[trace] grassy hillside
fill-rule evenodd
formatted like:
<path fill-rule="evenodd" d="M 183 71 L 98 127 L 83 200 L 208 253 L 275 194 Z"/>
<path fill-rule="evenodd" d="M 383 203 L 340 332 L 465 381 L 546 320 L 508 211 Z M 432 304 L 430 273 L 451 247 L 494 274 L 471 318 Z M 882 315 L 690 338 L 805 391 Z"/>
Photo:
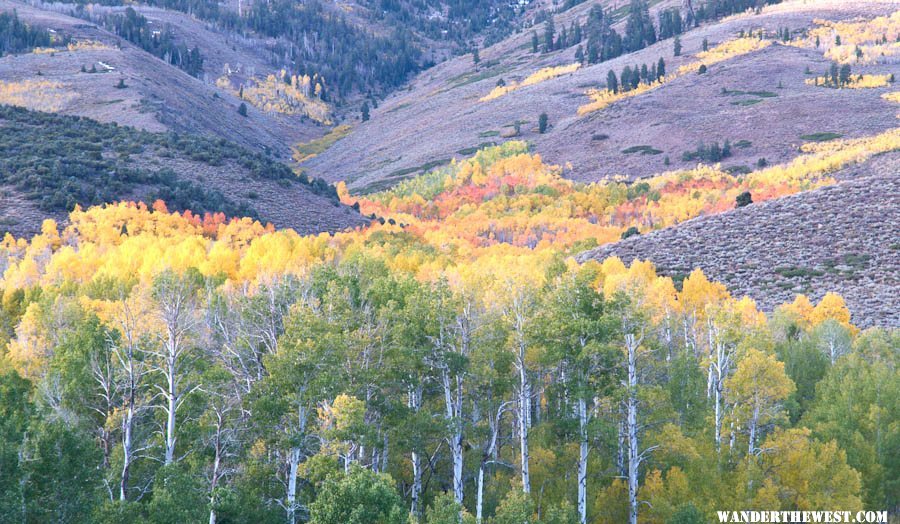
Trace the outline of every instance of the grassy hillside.
<path fill-rule="evenodd" d="M 29 234 L 39 230 L 41 216 L 62 217 L 76 205 L 87 206 L 122 200 L 134 200 L 152 203 L 158 199 L 165 201 L 171 210 L 191 210 L 196 213 L 222 212 L 229 216 L 247 216 L 304 231 L 337 230 L 363 222 L 357 214 L 339 203 L 334 188 L 323 181 L 295 175 L 289 167 L 259 153 L 254 153 L 228 142 L 172 133 L 153 133 L 77 117 L 62 116 L 0 105 L 0 176 L 4 205 L 0 207 L 0 226 L 17 234 Z"/>
<path fill-rule="evenodd" d="M 189 48 L 198 47 L 204 59 L 203 71 L 196 78 L 99 25 L 48 9 L 40 9 L 11 0 L 0 0 L 0 12 L 16 11 L 22 22 L 52 31 L 59 37 L 69 39 L 72 45 L 45 49 L 38 53 L 21 53 L 0 57 L 0 79 L 4 88 L 0 93 L 0 103 L 9 103 L 41 110 L 88 117 L 104 122 L 115 122 L 151 131 L 171 131 L 200 134 L 225 139 L 258 151 L 267 150 L 288 160 L 291 144 L 321 136 L 327 129 L 304 115 L 262 110 L 247 101 L 247 117 L 237 111 L 241 103 L 237 89 L 225 89 L 214 85 L 226 64 L 239 65 L 263 78 L 279 69 L 268 64 L 269 54 L 262 46 L 207 29 L 203 23 L 185 14 L 158 11 L 146 13 L 152 25 L 172 28 L 176 44 Z M 58 83 L 59 89 L 31 91 L 28 97 L 12 98 L 6 94 L 29 81 L 44 81 Z M 124 81 L 126 88 L 118 89 L 120 79 Z M 96 13 L 107 12 L 98 6 Z M 121 15 L 122 10 L 108 12 Z"/>
<path fill-rule="evenodd" d="M 890 15 L 895 8 L 888 2 L 858 3 L 827 1 L 823 2 L 791 2 L 701 25 L 680 36 L 682 55 L 674 56 L 674 38 L 669 38 L 632 53 L 597 64 L 585 64 L 573 72 L 556 76 L 541 74 L 549 68 L 575 64 L 576 46 L 550 52 L 532 53 L 531 32 L 520 33 L 482 51 L 477 66 L 469 55 L 447 62 L 420 75 L 408 91 L 396 94 L 372 112 L 372 118 L 327 150 L 302 165 L 316 176 L 347 179 L 351 190 L 368 191 L 382 188 L 426 170 L 434 161 L 461 157 L 483 143 L 498 143 L 511 138 L 528 140 L 547 161 L 567 166 L 566 176 L 588 182 L 618 175 L 634 178 L 697 164 L 690 154 L 702 144 L 731 142 L 731 156 L 722 160 L 724 166 L 739 172 L 753 167 L 763 158 L 768 164 L 786 161 L 798 154 L 805 136 L 828 132 L 854 138 L 895 127 L 894 111 L 882 97 L 891 87 L 866 89 L 831 89 L 806 83 L 829 69 L 838 47 L 854 50 L 854 42 L 835 47 L 832 32 L 816 48 L 809 37 L 815 30 L 832 31 L 819 20 L 844 21 Z M 620 77 L 624 68 L 656 65 L 662 57 L 668 75 L 677 77 L 661 86 L 611 104 L 602 110 L 579 114 L 579 109 L 592 103 L 591 90 L 605 90 L 610 70 Z M 847 61 L 854 75 L 900 75 L 900 65 L 889 58 L 882 60 Z M 761 49 L 715 56 L 714 50 L 751 33 L 756 37 L 761 30 L 768 45 Z M 577 20 L 585 22 L 588 2 L 556 16 L 557 31 Z M 489 96 L 502 79 L 504 86 L 521 85 L 500 97 Z M 680 2 L 658 2 L 649 10 L 653 19 L 664 9 Z M 548 114 L 548 129 L 542 135 L 537 124 L 541 113 Z M 625 31 L 621 13 L 613 27 Z M 709 63 L 706 74 L 696 72 L 703 61 Z M 522 86 L 535 75 L 545 79 Z M 893 41 L 896 27 L 887 31 Z M 703 52 L 704 40 L 712 55 Z M 786 28 L 791 39 L 782 38 Z"/>

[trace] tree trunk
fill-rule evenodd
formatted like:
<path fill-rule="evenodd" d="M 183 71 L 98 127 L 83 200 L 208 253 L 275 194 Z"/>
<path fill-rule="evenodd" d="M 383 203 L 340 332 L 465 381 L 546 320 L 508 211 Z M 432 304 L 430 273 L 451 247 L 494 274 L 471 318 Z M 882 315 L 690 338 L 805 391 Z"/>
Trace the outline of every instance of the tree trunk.
<path fill-rule="evenodd" d="M 300 462 L 301 449 L 297 448 L 291 448 L 289 458 L 289 473 L 286 497 L 286 503 L 287 519 L 289 524 L 296 524 L 296 506 L 297 484 L 297 474 Z"/>
<path fill-rule="evenodd" d="M 170 345 L 167 356 L 167 412 L 166 435 L 165 464 L 168 465 L 173 464 L 176 440 L 175 430 L 176 424 L 176 414 L 178 395 L 176 377 L 177 369 L 175 356 L 177 353 L 174 344 L 170 339 Z"/>
<path fill-rule="evenodd" d="M 528 434 L 528 421 L 530 414 L 530 387 L 527 376 L 527 372 L 523 361 L 519 367 L 519 380 L 520 378 L 518 397 L 518 421 L 520 452 L 520 466 L 522 486 L 523 492 L 527 494 L 531 492 L 530 485 Z"/>
<path fill-rule="evenodd" d="M 637 524 L 638 512 L 637 494 L 638 490 L 638 472 L 639 462 L 638 447 L 637 398 L 636 393 L 637 385 L 636 354 L 638 345 L 634 335 L 630 334 L 625 336 L 627 351 L 627 385 L 628 389 L 626 402 L 627 418 L 626 426 L 628 441 L 628 482 L 629 504 L 629 524 Z"/>
<path fill-rule="evenodd" d="M 586 524 L 587 520 L 587 473 L 589 446 L 587 426 L 589 420 L 585 398 L 581 397 L 578 400 L 579 431 L 580 435 L 580 450 L 578 464 L 578 508 L 580 524 Z"/>
<path fill-rule="evenodd" d="M 120 482 L 120 493 L 119 500 L 124 502 L 127 498 L 127 492 L 131 466 L 133 459 L 132 453 L 133 447 L 133 427 L 134 409 L 133 404 L 135 395 L 132 389 L 129 395 L 130 398 L 123 421 L 123 461 L 122 472 Z"/>
<path fill-rule="evenodd" d="M 420 503 L 420 497 L 422 490 L 422 470 L 421 455 L 414 449 L 411 453 L 411 460 L 413 472 L 413 478 L 410 495 L 411 501 L 410 514 L 417 520 L 422 510 Z M 422 398 L 422 388 L 419 386 L 415 388 L 410 387 L 408 394 L 408 407 L 416 414 L 421 407 Z"/>

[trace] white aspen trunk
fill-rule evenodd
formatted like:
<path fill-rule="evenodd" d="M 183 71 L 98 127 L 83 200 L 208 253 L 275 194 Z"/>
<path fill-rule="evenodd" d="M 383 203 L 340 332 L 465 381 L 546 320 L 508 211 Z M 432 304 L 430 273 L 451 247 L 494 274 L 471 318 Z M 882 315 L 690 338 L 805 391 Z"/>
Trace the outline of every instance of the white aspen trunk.
<path fill-rule="evenodd" d="M 758 426 L 759 412 L 759 408 L 757 404 L 753 410 L 753 414 L 750 421 L 749 426 L 749 435 L 748 452 L 748 456 L 752 456 L 755 450 L 756 446 L 757 430 Z"/>
<path fill-rule="evenodd" d="M 170 337 L 170 343 L 167 353 L 167 409 L 165 464 L 169 465 L 173 463 L 175 450 L 176 438 L 176 413 L 178 398 L 176 375 L 177 371 L 176 364 L 176 349 L 173 338 Z"/>
<path fill-rule="evenodd" d="M 530 493 L 530 478 L 529 465 L 530 459 L 528 445 L 528 422 L 530 406 L 530 396 L 528 380 L 524 362 L 519 365 L 519 380 L 518 417 L 520 453 L 520 464 L 522 487 L 524 493 Z"/>
<path fill-rule="evenodd" d="M 297 475 L 302 456 L 302 449 L 298 447 L 292 447 L 289 453 L 289 474 L 288 479 L 285 505 L 289 524 L 296 524 L 297 496 Z M 307 408 L 302 405 L 298 407 L 298 431 L 302 436 L 305 432 L 307 420 Z"/>
<path fill-rule="evenodd" d="M 417 522 L 422 509 L 420 505 L 420 497 L 422 490 L 422 470 L 421 457 L 419 453 L 414 450 L 411 453 L 411 459 L 413 474 L 413 478 L 410 495 L 411 501 L 410 513 Z M 416 389 L 410 386 L 408 396 L 408 406 L 414 412 L 418 412 L 421 406 L 421 399 L 422 391 L 420 386 Z"/>
<path fill-rule="evenodd" d="M 133 405 L 134 397 L 133 389 L 129 395 L 130 399 L 123 421 L 123 461 L 122 472 L 120 482 L 120 489 L 119 500 L 124 502 L 127 498 L 127 492 L 131 466 L 133 459 L 132 455 L 133 445 L 133 427 L 134 409 Z"/>
<path fill-rule="evenodd" d="M 715 432 L 714 434 L 716 451 L 718 452 L 721 447 L 721 426 L 722 420 L 721 391 L 721 381 L 717 378 L 714 387 L 714 418 Z"/>
<path fill-rule="evenodd" d="M 636 362 L 637 342 L 634 335 L 630 334 L 625 336 L 627 351 L 627 383 L 628 387 L 627 400 L 627 420 L 626 425 L 628 440 L 628 481 L 629 503 L 629 524 L 637 524 L 638 512 L 637 494 L 638 490 L 638 472 L 639 462 L 638 447 L 637 400 L 636 396 L 637 380 Z"/>
<path fill-rule="evenodd" d="M 301 449 L 297 448 L 291 448 L 289 456 L 289 473 L 286 497 L 286 503 L 287 519 L 289 524 L 296 524 L 296 506 L 297 484 L 297 474 L 300 462 Z"/>
<path fill-rule="evenodd" d="M 578 402 L 578 408 L 580 439 L 580 450 L 578 464 L 578 508 L 580 524 L 586 524 L 587 520 L 587 474 L 589 447 L 587 425 L 589 420 L 588 417 L 586 401 L 583 397 L 579 397 Z"/>
<path fill-rule="evenodd" d="M 442 380 L 445 402 L 445 417 L 450 426 L 450 434 L 447 440 L 451 452 L 453 479 L 452 479 L 455 501 L 461 503 L 463 499 L 463 442 L 461 413 L 462 395 L 461 380 L 456 376 L 455 395 L 449 372 L 446 368 L 442 372 Z"/>
<path fill-rule="evenodd" d="M 482 524 L 483 518 L 483 500 L 484 478 L 484 472 L 485 466 L 483 460 L 479 467 L 477 482 L 476 512 L 476 524 Z"/>

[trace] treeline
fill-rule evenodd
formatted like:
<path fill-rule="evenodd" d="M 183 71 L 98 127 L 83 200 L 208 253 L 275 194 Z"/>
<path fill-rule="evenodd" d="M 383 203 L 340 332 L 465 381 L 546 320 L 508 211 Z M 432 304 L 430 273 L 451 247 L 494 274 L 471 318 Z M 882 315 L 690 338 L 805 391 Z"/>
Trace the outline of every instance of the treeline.
<path fill-rule="evenodd" d="M 796 510 L 832 505 L 849 510 L 897 507 L 900 398 L 896 331 L 857 332 L 840 297 L 828 294 L 815 306 L 802 296 L 767 319 L 748 299 L 736 300 L 697 270 L 677 286 L 642 262 L 626 267 L 614 259 L 577 265 L 559 256 L 533 268 L 510 267 L 515 273 L 505 284 L 460 266 L 426 282 L 388 265 L 391 257 L 419 256 L 408 234 L 375 231 L 367 241 L 373 252 L 349 254 L 327 263 L 308 253 L 306 268 L 277 269 L 296 241 L 273 233 L 262 252 L 241 254 L 266 276 L 257 281 L 225 281 L 232 250 L 243 250 L 253 237 L 231 227 L 198 269 L 164 270 L 149 279 L 118 271 L 42 287 L 7 288 L 2 295 L 0 322 L 7 342 L 0 367 L 0 462 L 0 507 L 13 522 L 121 523 L 224 522 L 343 524 L 428 522 L 434 523 L 549 524 L 649 522 L 706 523 L 721 508 Z M 112 252 L 129 243 L 141 247 L 142 271 L 167 264 L 151 258 L 161 244 L 180 247 L 167 253 L 180 263 L 196 253 L 192 229 L 165 217 L 124 218 L 114 209 L 78 219 Z M 93 240 L 60 233 L 49 223 L 31 249 L 49 250 L 67 240 L 86 250 Z M 80 275 L 76 260 L 59 255 L 50 267 Z"/>
<path fill-rule="evenodd" d="M 130 156 L 146 153 L 162 157 L 179 157 L 216 167 L 227 161 L 233 161 L 248 171 L 252 178 L 276 180 L 285 185 L 300 183 L 315 193 L 337 200 L 335 189 L 323 181 L 295 175 L 290 168 L 261 154 L 250 152 L 228 142 L 175 133 L 151 133 L 113 124 L 103 124 L 86 118 L 65 116 L 30 111 L 12 106 L 0 106 L 0 123 L 4 123 L 4 131 L 0 136 L 0 184 L 13 186 L 27 198 L 38 201 L 40 209 L 49 212 L 69 212 L 75 205 L 88 206 L 135 197 L 138 192 L 146 192 L 145 202 L 151 203 L 157 199 L 165 200 L 172 209 L 189 209 L 197 213 L 223 212 L 230 216 L 261 217 L 251 203 L 225 194 L 215 187 L 205 187 L 185 179 L 167 168 L 153 170 L 135 163 Z"/>
<path fill-rule="evenodd" d="M 19 20 L 16 10 L 11 13 L 7 12 L 0 12 L 0 57 L 6 54 L 10 54 L 27 52 L 37 47 L 49 47 L 52 41 L 50 33 L 45 29 L 32 27 Z"/>
<path fill-rule="evenodd" d="M 420 69 L 421 50 L 413 41 L 412 32 L 407 28 L 397 26 L 391 36 L 378 36 L 350 23 L 318 1 L 297 4 L 288 0 L 276 0 L 269 2 L 255 2 L 246 16 L 247 27 L 263 35 L 283 38 L 288 42 L 282 51 L 292 71 L 299 75 L 313 75 L 317 73 L 326 79 L 325 87 L 329 90 L 323 99 L 338 101 L 355 91 L 383 93 L 403 83 L 410 74 Z"/>
<path fill-rule="evenodd" d="M 607 89 L 614 93 L 625 92 L 635 89 L 642 84 L 650 84 L 662 80 L 666 74 L 666 68 L 664 59 L 660 57 L 657 63 L 653 63 L 649 68 L 645 63 L 641 66 L 625 66 L 620 76 L 618 78 L 614 71 L 609 71 L 607 75 Z"/>
<path fill-rule="evenodd" d="M 101 22 L 117 35 L 138 46 L 153 55 L 183 70 L 192 76 L 197 77 L 203 70 L 203 58 L 197 45 L 190 50 L 183 44 L 176 43 L 174 35 L 170 27 L 156 27 L 151 25 L 147 19 L 129 6 L 125 10 L 124 14 L 113 14 L 104 16 Z"/>
<path fill-rule="evenodd" d="M 370 8 L 375 19 L 386 21 L 395 27 L 404 27 L 409 28 L 428 38 L 456 43 L 457 50 L 465 50 L 476 38 L 481 38 L 485 47 L 503 39 L 517 27 L 517 16 L 523 7 L 507 0 L 429 0 L 424 2 L 405 0 L 366 0 L 362 3 Z M 437 12 L 443 13 L 439 18 L 431 15 Z"/>
<path fill-rule="evenodd" d="M 551 52 L 576 46 L 576 60 L 592 64 L 601 62 L 642 49 L 661 40 L 676 37 L 689 28 L 703 21 L 716 19 L 766 4 L 778 3 L 779 0 L 711 0 L 696 9 L 691 8 L 683 13 L 676 7 L 660 10 L 655 24 L 649 13 L 647 0 L 631 0 L 628 7 L 625 31 L 622 36 L 612 27 L 616 20 L 598 4 L 592 7 L 584 24 L 576 21 L 558 31 L 551 16 L 544 22 L 543 33 L 540 37 L 537 32 L 532 32 L 532 52 Z"/>

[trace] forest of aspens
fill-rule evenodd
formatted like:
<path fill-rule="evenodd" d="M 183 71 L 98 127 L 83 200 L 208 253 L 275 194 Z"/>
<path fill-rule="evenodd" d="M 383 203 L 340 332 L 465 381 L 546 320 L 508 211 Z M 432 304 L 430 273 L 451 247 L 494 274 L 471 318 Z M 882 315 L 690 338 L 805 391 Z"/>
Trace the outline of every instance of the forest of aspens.
<path fill-rule="evenodd" d="M 577 184 L 516 141 L 493 147 L 380 193 L 354 197 L 339 185 L 340 199 L 375 220 L 355 231 L 306 237 L 249 220 L 168 211 L 165 204 L 111 204 L 72 212 L 64 228 L 49 219 L 31 240 L 6 236 L 0 246 L 0 521 L 72 523 L 519 524 L 610 523 L 684 524 L 712 522 L 720 509 L 894 511 L 900 506 L 900 332 L 877 328 L 859 329 L 840 295 L 821 289 L 764 313 L 747 297 L 735 296 L 700 272 L 663 277 L 650 262 L 575 259 L 590 247 L 734 208 L 737 197 L 750 192 L 754 203 L 833 183 L 831 172 L 900 146 L 896 130 L 869 138 L 807 145 L 795 161 L 736 176 L 705 165 L 642 180 Z"/>

